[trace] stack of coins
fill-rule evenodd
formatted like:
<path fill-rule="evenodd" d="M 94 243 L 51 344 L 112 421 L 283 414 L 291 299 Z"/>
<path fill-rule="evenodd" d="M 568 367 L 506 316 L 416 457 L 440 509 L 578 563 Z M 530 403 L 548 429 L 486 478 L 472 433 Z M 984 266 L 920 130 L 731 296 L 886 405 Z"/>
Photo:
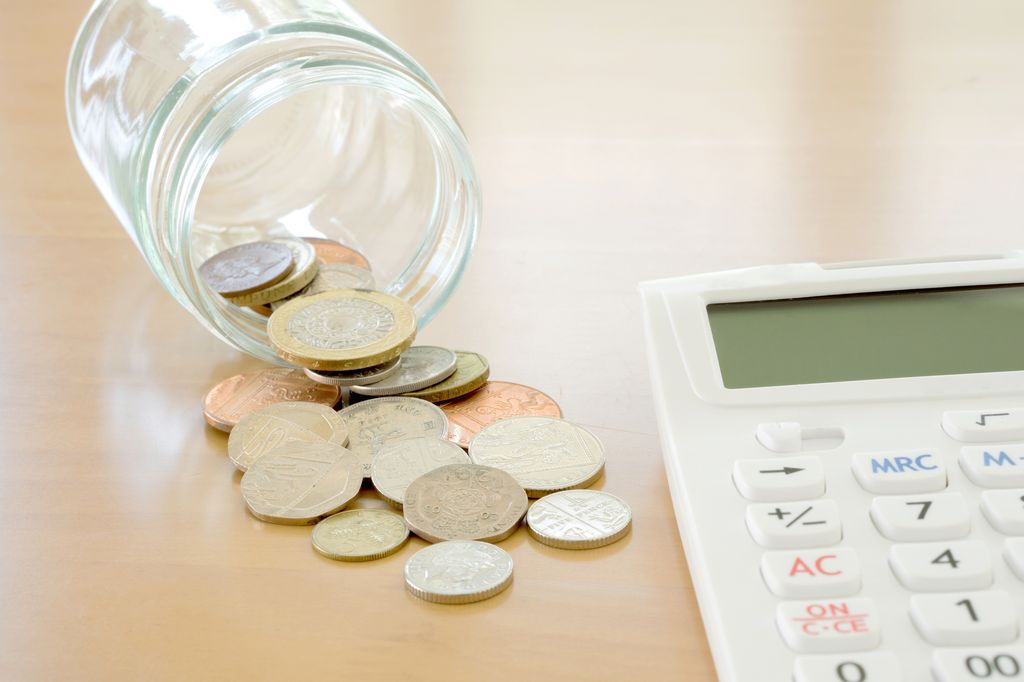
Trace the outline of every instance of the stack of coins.
<path fill-rule="evenodd" d="M 438 603 L 468 603 L 497 595 L 512 582 L 512 557 L 493 544 L 511 536 L 525 522 L 536 541 L 560 549 L 589 549 L 609 544 L 627 535 L 632 524 L 629 505 L 609 493 L 586 489 L 602 477 L 606 463 L 603 445 L 589 430 L 564 419 L 557 403 L 545 393 L 521 384 L 489 380 L 490 364 L 478 353 L 412 345 L 417 329 L 412 307 L 400 299 L 376 290 L 368 261 L 353 249 L 329 240 L 278 239 L 235 246 L 208 259 L 199 271 L 211 289 L 235 304 L 255 307 L 268 318 L 268 338 L 279 356 L 302 369 L 267 369 L 228 378 L 211 389 L 204 402 L 204 416 L 211 426 L 228 432 L 228 458 L 243 474 L 239 488 L 251 515 L 270 524 L 314 525 L 312 545 L 322 556 L 341 561 L 368 561 L 399 552 L 412 533 L 433 544 L 410 557 L 405 569 L 405 585 L 412 595 Z M 346 508 L 362 496 L 375 494 L 393 508 Z"/>

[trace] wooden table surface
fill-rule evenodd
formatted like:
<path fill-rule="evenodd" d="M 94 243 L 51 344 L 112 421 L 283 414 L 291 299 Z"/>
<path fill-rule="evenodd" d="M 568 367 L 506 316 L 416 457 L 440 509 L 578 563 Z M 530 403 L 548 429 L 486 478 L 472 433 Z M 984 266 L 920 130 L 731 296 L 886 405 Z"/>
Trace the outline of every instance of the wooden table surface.
<path fill-rule="evenodd" d="M 932 0 L 843 2 L 524 0 L 386 0 L 355 2 L 371 21 L 420 60 L 439 81 L 469 134 L 485 189 L 485 219 L 477 253 L 457 294 L 420 340 L 479 350 L 491 358 L 493 377 L 531 384 L 557 397 L 567 417 L 594 429 L 608 448 L 607 474 L 599 486 L 631 502 L 636 522 L 631 537 L 604 549 L 576 553 L 546 548 L 521 531 L 501 544 L 516 560 L 515 586 L 493 600 L 460 608 L 426 604 L 404 593 L 401 567 L 422 541 L 385 560 L 351 565 L 324 560 L 310 549 L 309 529 L 265 525 L 246 514 L 222 434 L 204 426 L 199 402 L 211 383 L 257 364 L 212 338 L 161 289 L 77 162 L 64 119 L 62 71 L 85 0 L 5 3 L 0 34 L 0 270 L 6 283 L 0 351 L 0 680 L 368 679 L 381 680 L 713 680 L 714 674 L 668 496 L 644 360 L 638 280 L 773 262 L 1002 251 L 1021 246 L 1024 160 L 1024 5 L 1013 0 L 941 4 Z"/>

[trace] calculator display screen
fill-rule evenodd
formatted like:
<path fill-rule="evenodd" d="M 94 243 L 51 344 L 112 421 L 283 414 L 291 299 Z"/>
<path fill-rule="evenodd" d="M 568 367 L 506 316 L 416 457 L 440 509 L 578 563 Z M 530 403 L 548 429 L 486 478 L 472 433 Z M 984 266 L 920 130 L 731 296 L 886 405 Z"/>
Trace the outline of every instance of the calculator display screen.
<path fill-rule="evenodd" d="M 730 389 L 910 377 L 1024 370 L 1024 285 L 919 290 L 735 303 L 711 304 L 706 308 L 725 387 Z"/>

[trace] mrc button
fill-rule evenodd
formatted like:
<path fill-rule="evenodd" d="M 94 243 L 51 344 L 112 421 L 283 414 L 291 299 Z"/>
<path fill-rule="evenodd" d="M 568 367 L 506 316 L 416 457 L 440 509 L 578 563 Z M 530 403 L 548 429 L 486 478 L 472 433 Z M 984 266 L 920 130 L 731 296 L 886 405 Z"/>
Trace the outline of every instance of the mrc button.
<path fill-rule="evenodd" d="M 947 482 L 946 467 L 940 455 L 929 451 L 908 451 L 889 453 L 856 453 L 853 457 L 853 468 L 855 476 L 862 487 L 870 492 L 881 494 L 901 494 L 931 492 L 945 489 Z"/>

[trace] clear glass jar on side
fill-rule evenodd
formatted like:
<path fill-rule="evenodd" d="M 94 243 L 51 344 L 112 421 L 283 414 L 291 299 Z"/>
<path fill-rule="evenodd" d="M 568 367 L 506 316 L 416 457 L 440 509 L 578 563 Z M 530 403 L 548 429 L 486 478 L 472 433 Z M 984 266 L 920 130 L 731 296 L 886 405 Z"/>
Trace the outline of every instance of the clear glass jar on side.
<path fill-rule="evenodd" d="M 422 326 L 442 307 L 456 286 L 473 249 L 480 218 L 480 190 L 465 136 L 434 82 L 418 65 L 343 3 L 306 0 L 101 0 L 90 11 L 75 42 L 67 75 L 67 105 L 72 135 L 86 169 L 155 274 L 176 299 L 219 338 L 263 360 L 279 361 L 267 344 L 264 316 L 234 305 L 208 290 L 196 272 L 205 258 L 228 246 L 257 239 L 290 236 L 334 238 L 368 256 L 379 288 L 410 301 Z"/>

